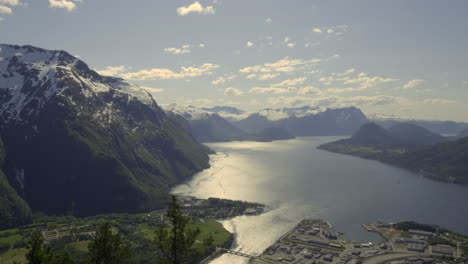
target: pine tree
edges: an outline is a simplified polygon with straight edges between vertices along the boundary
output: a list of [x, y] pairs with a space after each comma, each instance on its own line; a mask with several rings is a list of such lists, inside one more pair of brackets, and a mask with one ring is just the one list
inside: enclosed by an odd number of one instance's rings
[[187, 263], [192, 258], [196, 256], [196, 252], [193, 247], [196, 238], [199, 234], [201, 230], [190, 228], [188, 225], [191, 221], [190, 217], [184, 216], [181, 211], [179, 203], [176, 196], [172, 196], [171, 202], [168, 207], [166, 215], [169, 219], [170, 227], [160, 226], [156, 229], [156, 236], [154, 240], [154, 244], [160, 251], [159, 263], [168, 264], [180, 264]]
[[47, 247], [44, 243], [44, 240], [41, 233], [39, 231], [35, 231], [34, 233], [33, 231], [31, 238], [29, 239], [27, 247], [28, 251], [26, 255], [27, 263], [30, 264], [48, 264], [52, 261], [53, 257], [53, 254], [51, 253], [51, 249], [48, 245]]
[[130, 257], [131, 257], [130, 253], [129, 246], [122, 242], [122, 240], [119, 234], [112, 234], [112, 230], [109, 223], [105, 223], [97, 230], [95, 238], [91, 242], [88, 247], [89, 251], [89, 264], [118, 264], [129, 263]]

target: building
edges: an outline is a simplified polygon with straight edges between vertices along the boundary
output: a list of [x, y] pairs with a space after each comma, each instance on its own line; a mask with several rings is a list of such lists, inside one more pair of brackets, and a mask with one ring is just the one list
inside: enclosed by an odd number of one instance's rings
[[408, 252], [409, 251], [424, 253], [425, 251], [425, 245], [419, 244], [409, 244], [407, 248]]
[[443, 245], [434, 245], [436, 246], [432, 246], [432, 253], [441, 254], [446, 255], [453, 256], [453, 252], [454, 252], [453, 248], [451, 246]]

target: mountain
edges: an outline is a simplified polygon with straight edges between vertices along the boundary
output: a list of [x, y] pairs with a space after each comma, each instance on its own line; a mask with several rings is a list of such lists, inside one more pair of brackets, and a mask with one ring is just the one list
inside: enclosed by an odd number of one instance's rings
[[377, 160], [414, 171], [420, 173], [429, 178], [451, 182], [468, 183], [468, 138], [464, 138], [457, 140], [448, 141], [439, 135], [433, 133], [421, 127], [416, 126], [412, 124], [398, 124], [388, 130], [381, 127], [374, 123], [369, 123], [361, 127], [351, 138], [328, 143], [322, 145], [318, 147], [319, 149], [371, 159]]
[[262, 130], [268, 127], [276, 127], [285, 129], [295, 136], [319, 136], [348, 135], [353, 134], [360, 126], [368, 122], [364, 114], [357, 108], [353, 107], [321, 110], [321, 109], [305, 106], [307, 107], [295, 108], [267, 109], [250, 114], [247, 118], [234, 122], [235, 125], [247, 132], [254, 133]]
[[209, 108], [206, 107], [201, 109], [208, 112], [215, 113], [219, 115], [225, 119], [230, 122], [234, 122], [247, 117], [248, 113], [245, 111], [234, 107], [226, 106], [217, 106]]
[[358, 146], [384, 147], [394, 146], [400, 144], [400, 140], [396, 137], [389, 131], [383, 128], [372, 122], [359, 127], [361, 128], [348, 140], [344, 142]]
[[0, 45], [0, 134], [4, 140], [6, 155], [3, 169], [11, 186], [25, 199], [33, 210], [53, 214], [67, 213], [81, 216], [101, 213], [138, 212], [159, 208], [164, 205], [170, 187], [187, 179], [197, 172], [208, 167], [210, 150], [195, 141], [186, 128], [167, 116], [149, 93], [137, 86], [119, 78], [101, 76], [80, 60], [63, 51], [51, 51], [29, 46]]
[[[26, 202], [18, 194], [15, 189], [11, 187], [6, 176], [2, 170], [0, 170], [0, 228], [3, 229], [11, 228], [16, 226], [21, 225], [27, 224], [31, 222], [31, 210]], [[3, 143], [0, 138], [0, 166], [3, 165], [5, 156], [5, 151]]]
[[340, 144], [367, 147], [372, 147], [381, 149], [390, 148], [400, 148], [407, 149], [434, 144], [446, 141], [445, 138], [428, 130], [410, 123], [399, 123], [387, 130], [373, 122], [360, 126], [359, 130], [350, 138], [338, 141]]
[[404, 145], [411, 146], [420, 146], [433, 144], [442, 142], [446, 140], [445, 138], [438, 134], [432, 132], [420, 126], [410, 123], [399, 123], [389, 128], [389, 132], [396, 138]]
[[418, 172], [427, 177], [444, 181], [468, 184], [468, 136], [462, 139], [445, 142], [409, 151], [393, 157], [387, 157], [384, 161], [391, 164]]
[[184, 106], [176, 104], [172, 104], [164, 106], [165, 111], [175, 119], [183, 124], [184, 122], [189, 124], [192, 135], [200, 142], [215, 142], [238, 141], [257, 141], [266, 142], [276, 140], [290, 139], [295, 138], [288, 131], [278, 128], [267, 127], [256, 133], [246, 133], [219, 115], [218, 113], [210, 112], [207, 110], [220, 111], [230, 110], [234, 114], [241, 110], [229, 107], [222, 107], [206, 108], [200, 109], [193, 106]]
[[212, 113], [192, 106], [184, 106], [177, 104], [171, 104], [164, 107], [165, 111], [182, 117], [187, 120], [190, 125], [192, 135], [200, 142], [217, 142], [230, 141], [234, 138], [241, 138], [247, 135], [247, 134], [220, 116], [216, 113]]
[[385, 119], [373, 118], [372, 121], [383, 127], [388, 129], [398, 124], [404, 123], [408, 123], [416, 125], [424, 128], [434, 133], [442, 135], [455, 135], [459, 134], [462, 130], [468, 129], [468, 123], [464, 123], [451, 121], [441, 121], [419, 120], [415, 120], [393, 119]]
[[458, 135], [457, 137], [460, 138], [468, 137], [468, 129], [467, 129], [463, 131], [459, 134]]

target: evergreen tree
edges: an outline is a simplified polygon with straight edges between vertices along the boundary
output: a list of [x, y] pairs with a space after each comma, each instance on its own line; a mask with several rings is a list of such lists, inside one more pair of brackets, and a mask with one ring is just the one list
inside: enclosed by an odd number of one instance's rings
[[29, 239], [27, 247], [28, 251], [26, 254], [27, 263], [30, 264], [48, 264], [52, 261], [53, 257], [50, 247], [44, 244], [44, 240], [41, 233], [39, 231], [35, 231], [34, 233], [33, 231], [31, 238]]
[[89, 251], [89, 264], [118, 264], [129, 263], [130, 257], [130, 253], [129, 246], [122, 242], [122, 240], [119, 234], [112, 234], [112, 230], [109, 223], [105, 223], [97, 230], [95, 238], [91, 242], [88, 247]]
[[171, 202], [167, 210], [166, 216], [168, 217], [170, 224], [169, 229], [161, 225], [156, 230], [156, 236], [154, 240], [154, 244], [160, 251], [159, 263], [168, 264], [183, 264], [188, 262], [197, 255], [193, 247], [196, 238], [200, 232], [200, 230], [191, 228], [188, 225], [191, 221], [190, 217], [184, 216], [181, 211], [179, 203], [176, 196], [172, 196]]

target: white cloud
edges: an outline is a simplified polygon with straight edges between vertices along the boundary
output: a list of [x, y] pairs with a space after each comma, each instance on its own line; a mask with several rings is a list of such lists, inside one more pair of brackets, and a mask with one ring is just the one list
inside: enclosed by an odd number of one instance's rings
[[275, 78], [279, 76], [279, 74], [274, 74], [269, 73], [265, 74], [262, 74], [258, 76], [258, 80], [262, 80], [262, 81], [266, 80], [270, 80]]
[[290, 79], [285, 80], [279, 83], [274, 84], [271, 86], [276, 87], [296, 87], [294, 86], [302, 85], [306, 80], [305, 76], [304, 78], [303, 76], [302, 78]]
[[224, 77], [220, 77], [216, 79], [211, 82], [213, 85], [221, 85], [226, 83], [226, 79]]
[[249, 40], [246, 44], [247, 47], [252, 47], [254, 44], [251, 42]]
[[0, 5], [0, 14], [10, 14], [12, 13], [12, 9], [11, 8], [6, 6]]
[[267, 18], [265, 21], [265, 23], [270, 24], [273, 22], [271, 18]]
[[400, 97], [388, 96], [380, 95], [382, 96], [364, 96], [344, 97], [340, 97], [336, 96], [317, 93], [314, 97], [294, 96], [290, 97], [286, 96], [274, 97], [269, 99], [269, 102], [276, 105], [281, 104], [289, 106], [296, 106], [301, 104], [305, 104], [313, 106], [322, 107], [341, 107], [352, 106], [375, 105], [381, 105], [396, 104], [403, 105], [408, 103], [408, 99]]
[[423, 101], [426, 104], [453, 104], [457, 102], [455, 100], [441, 99], [427, 99]]
[[323, 33], [322, 29], [318, 28], [314, 28], [313, 27], [312, 32], [317, 33]]
[[172, 48], [174, 47], [166, 48], [165, 47], [164, 52], [173, 54], [177, 55], [178, 54], [186, 54], [191, 52], [190, 47], [191, 49], [191, 45], [186, 44], [179, 48]]
[[171, 79], [179, 79], [209, 75], [211, 75], [215, 69], [220, 68], [217, 64], [206, 63], [199, 66], [181, 67], [180, 72], [175, 72], [169, 69], [165, 68], [155, 68], [146, 70], [142, 70], [135, 72], [129, 72], [128, 68], [124, 66], [120, 66], [114, 67], [110, 66], [103, 70], [97, 72], [104, 75], [118, 76], [130, 80], [148, 80]]
[[159, 93], [164, 91], [164, 89], [158, 88], [149, 87], [145, 86], [141, 86], [141, 88], [149, 92], [150, 93]]
[[301, 59], [290, 59], [288, 56], [282, 59], [272, 63], [267, 63], [260, 65], [250, 66], [240, 69], [240, 73], [249, 74], [250, 78], [254, 73], [264, 73], [262, 74], [271, 73], [275, 74], [284, 73], [291, 73], [296, 71], [300, 69], [308, 68], [315, 65], [321, 61], [320, 59], [303, 60]]
[[55, 8], [63, 8], [67, 10], [67, 11], [71, 11], [75, 9], [76, 8], [76, 4], [73, 2], [81, 2], [81, 0], [70, 1], [68, 0], [49, 0], [50, 7]]
[[241, 90], [231, 87], [227, 88], [226, 88], [224, 92], [225, 95], [236, 96], [242, 95], [244, 93]]
[[289, 90], [288, 89], [271, 87], [256, 87], [249, 90], [248, 93], [257, 94], [271, 93], [276, 94], [280, 94], [289, 92]]
[[423, 83], [424, 83], [424, 80], [420, 79], [413, 79], [415, 80], [410, 80], [410, 81], [402, 87], [405, 89], [412, 89], [418, 86]]
[[323, 92], [319, 89], [315, 87], [311, 86], [307, 86], [307, 87], [300, 88], [298, 91], [298, 94], [302, 95], [319, 94]]
[[100, 75], [107, 76], [119, 76], [120, 74], [125, 72], [129, 70], [130, 69], [123, 65], [121, 66], [109, 66], [107, 67], [103, 70], [96, 70]]
[[183, 6], [178, 8], [177, 10], [177, 14], [180, 16], [184, 16], [191, 13], [195, 13], [207, 15], [216, 13], [215, 12], [215, 10], [213, 6], [208, 6], [204, 7], [197, 1], [194, 2], [194, 3], [188, 6]]
[[379, 77], [381, 76], [368, 77], [366, 73], [360, 73], [356, 78], [350, 79], [344, 81], [344, 84], [357, 84], [360, 86], [354, 90], [364, 90], [372, 88], [380, 84], [394, 82], [399, 80], [400, 79], [389, 78]]
[[356, 69], [353, 68], [349, 69], [342, 73], [338, 73], [337, 76], [345, 76], [351, 74], [355, 72], [355, 70]]
[[0, 4], [3, 4], [12, 6], [25, 5], [19, 1], [21, 0], [0, 0]]

